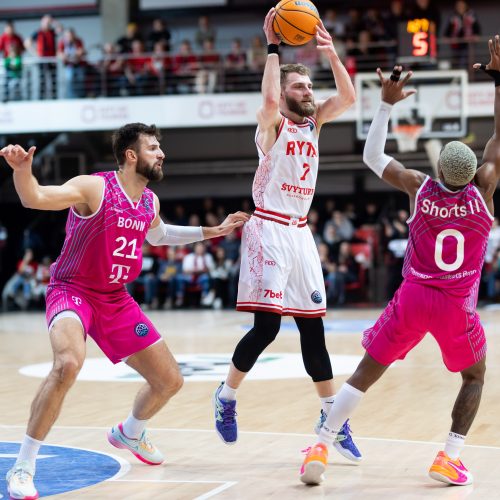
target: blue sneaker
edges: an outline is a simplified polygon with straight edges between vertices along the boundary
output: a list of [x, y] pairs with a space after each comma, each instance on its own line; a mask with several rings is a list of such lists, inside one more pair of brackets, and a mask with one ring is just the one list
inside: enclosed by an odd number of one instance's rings
[[350, 427], [348, 423], [349, 418], [343, 425], [337, 435], [337, 439], [333, 443], [333, 447], [342, 455], [346, 458], [354, 462], [360, 462], [362, 459], [362, 455], [353, 441], [351, 435], [351, 431]]
[[218, 435], [225, 444], [232, 445], [237, 441], [237, 430], [236, 413], [235, 409], [236, 405], [236, 400], [230, 401], [219, 399], [219, 394], [225, 382], [222, 382], [215, 392], [213, 398], [215, 417], [215, 428]]

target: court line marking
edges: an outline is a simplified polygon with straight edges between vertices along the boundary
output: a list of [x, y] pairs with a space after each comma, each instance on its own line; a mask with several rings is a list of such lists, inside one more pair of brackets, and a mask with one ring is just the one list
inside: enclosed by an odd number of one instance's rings
[[[159, 480], [128, 479], [118, 479], [117, 482], [129, 482], [152, 483], [166, 483], [183, 484], [187, 483], [194, 484], [219, 484], [221, 485], [199, 496], [194, 498], [193, 500], [204, 500], [210, 498], [227, 489], [237, 484], [237, 481], [229, 481], [201, 480], [164, 480], [158, 479]], [[107, 480], [111, 481], [112, 479]]]
[[[442, 445], [443, 442], [424, 441], [401, 439], [388, 438], [366, 437], [356, 436], [356, 439], [371, 441], [378, 441], [402, 443], [424, 444], [431, 445]], [[260, 431], [240, 431], [239, 429], [238, 433], [241, 434], [279, 436], [310, 437], [317, 438], [316, 434], [278, 432]], [[215, 430], [211, 429], [189, 429], [167, 428], [160, 428], [148, 427], [148, 431], [161, 432], [190, 432], [215, 433]], [[93, 430], [106, 430], [110, 427], [90, 426], [55, 426], [51, 429], [72, 430], [90, 429]], [[466, 444], [465, 447], [484, 449], [500, 450], [500, 446], [474, 445]], [[27, 426], [13, 425], [8, 425], [0, 424], [0, 429], [7, 429], [11, 428], [15, 429], [19, 428], [24, 430]], [[92, 451], [96, 450], [88, 450]]]

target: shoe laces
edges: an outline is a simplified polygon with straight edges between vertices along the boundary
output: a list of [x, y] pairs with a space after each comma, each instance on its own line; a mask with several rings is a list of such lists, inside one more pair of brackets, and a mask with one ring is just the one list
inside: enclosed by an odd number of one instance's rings
[[237, 414], [236, 410], [232, 407], [228, 405], [223, 405], [222, 418], [222, 424], [225, 426], [229, 426], [234, 424], [234, 420], [237, 415]]
[[154, 451], [154, 447], [146, 433], [145, 432], [141, 438], [140, 438], [139, 442], [141, 447], [145, 449], [150, 452]]
[[336, 441], [338, 442], [345, 441], [352, 441], [351, 434], [351, 429], [349, 423], [348, 424], [349, 420], [348, 418], [340, 430], [337, 435]]
[[14, 476], [16, 476], [19, 482], [23, 484], [24, 484], [28, 483], [32, 481], [32, 474], [20, 467], [21, 468], [17, 468], [14, 472]]

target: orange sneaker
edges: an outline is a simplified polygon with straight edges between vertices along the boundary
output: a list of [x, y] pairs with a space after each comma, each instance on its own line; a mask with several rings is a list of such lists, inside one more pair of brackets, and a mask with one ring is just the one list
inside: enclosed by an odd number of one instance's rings
[[429, 468], [429, 476], [435, 480], [454, 485], [468, 485], [473, 483], [473, 476], [466, 468], [460, 460], [461, 459], [452, 460], [444, 451], [440, 451], [437, 455], [432, 466]]
[[328, 450], [326, 445], [322, 443], [319, 443], [303, 451], [307, 453], [300, 471], [300, 480], [306, 484], [320, 484], [324, 479], [324, 472], [326, 468], [328, 457]]

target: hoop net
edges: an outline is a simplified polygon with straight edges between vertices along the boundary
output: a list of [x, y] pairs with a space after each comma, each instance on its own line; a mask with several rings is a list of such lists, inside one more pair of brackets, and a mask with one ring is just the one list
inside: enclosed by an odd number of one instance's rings
[[423, 131], [424, 127], [423, 125], [413, 124], [402, 124], [393, 126], [393, 133], [397, 141], [398, 147], [398, 151], [402, 153], [410, 151], [416, 151], [418, 138], [419, 138]]

